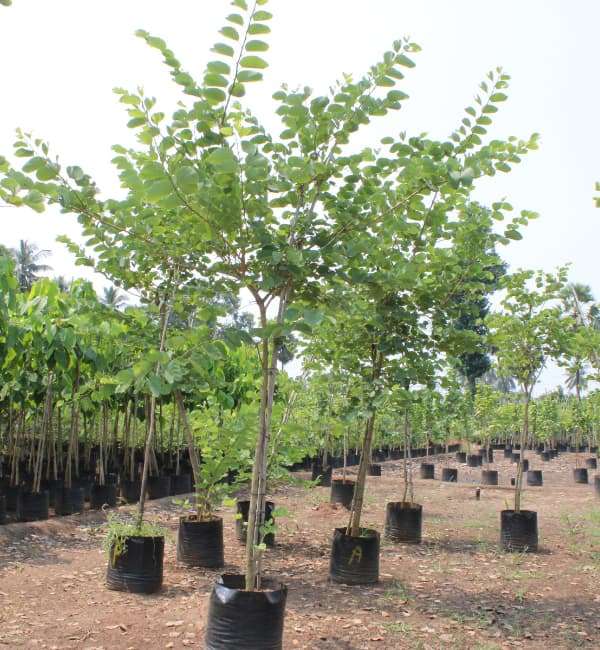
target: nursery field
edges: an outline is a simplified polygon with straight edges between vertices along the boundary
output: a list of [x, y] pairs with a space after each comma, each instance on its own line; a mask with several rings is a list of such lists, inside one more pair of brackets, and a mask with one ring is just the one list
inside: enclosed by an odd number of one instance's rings
[[[347, 524], [347, 510], [329, 504], [329, 487], [284, 486], [271, 494], [276, 504], [289, 510], [289, 516], [278, 521], [276, 546], [265, 554], [265, 575], [275, 574], [289, 586], [283, 647], [313, 649], [416, 648], [463, 648], [485, 650], [516, 647], [535, 648], [600, 647], [600, 500], [592, 485], [578, 485], [573, 482], [574, 453], [544, 463], [531, 451], [531, 466], [544, 471], [544, 486], [524, 489], [524, 506], [538, 512], [540, 545], [538, 554], [505, 553], [499, 550], [499, 514], [511, 500], [510, 481], [517, 467], [496, 450], [493, 468], [499, 470], [500, 486], [481, 489], [480, 501], [475, 495], [481, 469], [448, 463], [459, 468], [459, 484], [439, 482], [442, 460], [436, 457], [436, 480], [415, 479], [415, 490], [424, 509], [423, 542], [419, 545], [392, 544], [382, 539], [379, 584], [372, 586], [342, 586], [327, 582], [332, 529]], [[219, 571], [186, 568], [176, 562], [175, 549], [179, 511], [170, 498], [149, 502], [147, 515], [172, 531], [166, 543], [163, 590], [150, 596], [113, 592], [105, 589], [105, 561], [102, 545], [104, 514], [97, 512], [27, 524], [8, 524], [0, 529], [0, 647], [126, 649], [203, 647], [208, 596]], [[398, 499], [402, 486], [401, 462], [384, 462], [382, 477], [368, 477], [364, 524], [382, 530], [387, 501]], [[224, 508], [226, 572], [242, 573], [244, 547], [235, 539], [233, 509]], [[307, 473], [296, 472], [296, 478], [310, 478]]]

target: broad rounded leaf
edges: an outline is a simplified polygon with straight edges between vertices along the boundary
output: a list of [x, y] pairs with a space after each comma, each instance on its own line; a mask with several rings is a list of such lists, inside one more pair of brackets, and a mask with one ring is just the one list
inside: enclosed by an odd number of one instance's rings
[[240, 65], [245, 68], [258, 69], [264, 69], [268, 67], [268, 63], [260, 57], [256, 56], [245, 56], [240, 61]]

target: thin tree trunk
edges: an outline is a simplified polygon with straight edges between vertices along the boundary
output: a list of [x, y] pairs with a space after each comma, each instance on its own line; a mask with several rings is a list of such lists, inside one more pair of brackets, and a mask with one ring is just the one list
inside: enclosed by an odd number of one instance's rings
[[[151, 453], [155, 428], [155, 417], [156, 399], [153, 394], [150, 400], [150, 416], [147, 435], [145, 443], [144, 463], [143, 467], [137, 518], [136, 522], [137, 528], [141, 528], [143, 520], [149, 469]], [[162, 317], [160, 338], [159, 351], [164, 351], [168, 324], [170, 313], [170, 307], [168, 307], [164, 298], [161, 307]], [[158, 363], [156, 369], [158, 372]]]
[[[375, 407], [371, 404], [372, 411], [366, 423], [361, 456], [357, 479], [355, 486], [347, 533], [354, 537], [358, 537], [360, 533], [360, 524], [362, 512], [367, 471], [369, 465], [371, 461], [371, 449], [374, 431], [375, 419]], [[377, 351], [373, 344], [372, 361], [372, 371], [371, 380], [372, 388], [375, 388], [375, 384], [380, 378], [383, 361], [383, 357], [382, 353]]]
[[187, 440], [190, 459], [194, 480], [194, 491], [196, 494], [196, 500], [197, 510], [199, 507], [199, 501], [198, 492], [200, 484], [200, 463], [197, 449], [185, 407], [182, 395], [180, 391], [176, 390], [174, 395], [180, 418]]
[[[271, 418], [277, 370], [277, 353], [278, 347], [275, 339], [270, 344], [269, 339], [263, 338], [261, 346], [262, 350], [261, 357], [262, 371], [261, 394], [259, 416], [259, 431], [257, 439], [251, 484], [247, 534], [246, 555], [246, 590], [260, 589], [260, 573], [261, 553], [257, 548], [259, 539], [260, 529], [263, 524], [266, 490], [267, 469], [270, 429]], [[282, 325], [289, 295], [285, 288], [280, 296], [276, 323]], [[267, 314], [264, 302], [260, 298], [257, 302], [260, 310], [261, 325], [264, 329], [267, 325]]]
[[529, 389], [525, 389], [524, 419], [520, 439], [520, 450], [515, 489], [515, 507], [514, 509], [516, 513], [520, 512], [521, 508], [522, 483], [523, 477], [523, 468], [525, 440], [527, 439], [529, 428], [529, 412], [530, 396]]

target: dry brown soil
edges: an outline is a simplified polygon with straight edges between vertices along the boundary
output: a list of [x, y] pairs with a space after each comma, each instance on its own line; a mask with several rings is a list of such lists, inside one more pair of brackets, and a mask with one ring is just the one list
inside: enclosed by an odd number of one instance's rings
[[[566, 454], [546, 464], [531, 453], [532, 467], [544, 469], [544, 488], [527, 488], [523, 507], [539, 512], [540, 552], [536, 554], [507, 554], [499, 551], [499, 512], [512, 501], [508, 482], [516, 469], [497, 452], [494, 467], [500, 470], [501, 487], [482, 489], [481, 501], [474, 498], [479, 470], [460, 466], [458, 484], [416, 480], [416, 498], [424, 507], [423, 543], [418, 546], [382, 544], [380, 583], [372, 587], [347, 587], [330, 584], [327, 578], [332, 528], [346, 524], [347, 512], [328, 505], [329, 489], [284, 486], [272, 495], [278, 506], [286, 507], [291, 516], [280, 521], [276, 548], [266, 553], [266, 573], [280, 578], [289, 586], [284, 649], [460, 649], [493, 650], [503, 648], [600, 648], [600, 500], [591, 486], [573, 484], [574, 455]], [[0, 648], [81, 649], [203, 648], [207, 598], [217, 572], [208, 570], [192, 570], [177, 564], [174, 554], [178, 509], [169, 499], [149, 505], [149, 516], [173, 530], [166, 548], [163, 589], [158, 595], [144, 596], [107, 591], [104, 581], [106, 561], [102, 548], [102, 516], [97, 513], [51, 520], [35, 524], [11, 524], [0, 527]], [[387, 462], [381, 478], [369, 478], [364, 523], [382, 530], [386, 501], [400, 499], [402, 487], [400, 463]], [[235, 539], [233, 513], [224, 509], [227, 572], [242, 572], [243, 548]], [[436, 478], [442, 467], [437, 462]]]

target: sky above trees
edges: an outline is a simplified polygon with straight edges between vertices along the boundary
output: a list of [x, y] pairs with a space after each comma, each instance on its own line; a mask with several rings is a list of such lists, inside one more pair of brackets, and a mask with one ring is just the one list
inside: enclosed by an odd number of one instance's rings
[[[483, 3], [472, 0], [424, 0], [418, 3], [371, 0], [368, 4], [352, 0], [305, 0], [301, 3], [281, 2], [274, 6], [273, 35], [266, 82], [249, 89], [249, 103], [274, 131], [280, 125], [269, 123], [271, 94], [284, 78], [291, 84], [325, 90], [330, 81], [345, 72], [360, 75], [365, 62], [376, 60], [393, 39], [408, 34], [422, 46], [414, 73], [408, 75], [403, 88], [412, 98], [396, 116], [398, 132], [418, 133], [427, 128], [436, 139], [451, 134], [488, 69], [501, 65], [513, 77], [508, 100], [495, 121], [492, 136], [541, 134], [541, 148], [511, 173], [483, 183], [477, 194], [487, 202], [506, 197], [516, 208], [539, 211], [541, 218], [528, 226], [522, 240], [501, 251], [511, 266], [550, 269], [572, 261], [572, 280], [590, 284], [597, 298], [600, 294], [600, 279], [597, 274], [598, 211], [593, 207], [594, 182], [599, 179], [597, 156], [599, 134], [595, 127], [600, 91], [594, 81], [600, 47], [594, 31], [600, 17], [600, 6], [585, 0], [538, 0]], [[110, 161], [112, 143], [130, 144], [133, 133], [125, 127], [127, 117], [111, 90], [117, 86], [133, 89], [139, 85], [158, 97], [161, 111], [174, 110], [177, 92], [158, 56], [132, 34], [139, 27], [164, 38], [189, 71], [200, 77], [228, 4], [227, 0], [172, 0], [167, 4], [158, 0], [98, 1], [53, 0], [17, 0], [0, 14], [0, 49], [4, 94], [0, 124], [0, 153], [9, 154], [17, 125], [49, 141], [64, 163], [81, 163], [108, 192], [119, 185]], [[0, 243], [14, 247], [24, 238], [53, 253], [48, 262], [56, 275], [92, 277], [89, 271], [76, 266], [64, 247], [53, 240], [62, 232], [77, 238], [78, 224], [52, 210], [40, 215], [21, 210], [1, 209]], [[374, 128], [364, 138], [369, 145], [383, 135]], [[562, 372], [545, 378], [551, 386], [562, 380]], [[97, 288], [106, 284], [102, 278], [94, 278]]]

